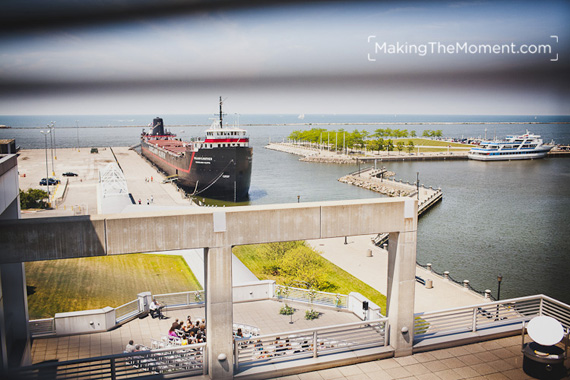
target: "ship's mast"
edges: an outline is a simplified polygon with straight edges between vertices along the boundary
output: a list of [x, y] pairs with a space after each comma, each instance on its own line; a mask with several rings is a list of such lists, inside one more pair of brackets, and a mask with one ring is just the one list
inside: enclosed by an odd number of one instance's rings
[[222, 103], [222, 98], [220, 95], [219, 102], [219, 112], [220, 128], [223, 128], [223, 120]]

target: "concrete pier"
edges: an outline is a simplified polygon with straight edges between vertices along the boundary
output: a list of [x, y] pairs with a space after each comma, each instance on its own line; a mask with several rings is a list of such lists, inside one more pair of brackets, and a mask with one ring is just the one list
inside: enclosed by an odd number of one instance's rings
[[[98, 153], [90, 153], [90, 148], [72, 149], [58, 149], [58, 159], [54, 161], [55, 177], [61, 180], [60, 185], [50, 187], [52, 210], [43, 210], [38, 212], [22, 211], [22, 218], [85, 215], [97, 215], [97, 189], [99, 182], [99, 171], [109, 163], [114, 162], [118, 163], [126, 178], [129, 191], [137, 203], [141, 199], [141, 207], [145, 207], [149, 203], [156, 207], [169, 207], [173, 206], [184, 207], [192, 205], [191, 201], [172, 183], [162, 183], [165, 177], [145, 161], [134, 151], [126, 147], [116, 147], [112, 148], [98, 148]], [[40, 186], [39, 181], [46, 176], [45, 153], [43, 149], [20, 150], [18, 162], [19, 181], [21, 189], [35, 188], [47, 191], [46, 186]], [[61, 175], [65, 172], [77, 173], [78, 177], [65, 177]], [[51, 159], [48, 163], [49, 176], [52, 175]]]
[[381, 169], [367, 168], [340, 178], [338, 181], [374, 191], [390, 197], [409, 197], [418, 199], [419, 205], [417, 214], [421, 215], [438, 202], [442, 200], [442, 193], [441, 189], [433, 189], [433, 187], [427, 188], [423, 185], [418, 186], [417, 184], [390, 179], [384, 177], [385, 170]]

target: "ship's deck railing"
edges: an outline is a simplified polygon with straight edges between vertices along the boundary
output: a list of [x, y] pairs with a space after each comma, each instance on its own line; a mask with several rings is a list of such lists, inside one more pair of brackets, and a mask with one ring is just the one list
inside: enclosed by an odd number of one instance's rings
[[257, 336], [238, 338], [234, 338], [234, 364], [236, 372], [253, 366], [271, 364], [277, 362], [290, 361], [305, 358], [314, 358], [330, 354], [334, 354], [368, 348], [387, 346], [388, 318], [380, 319], [309, 329]]
[[543, 315], [552, 317], [559, 321], [566, 329], [570, 328], [570, 306], [545, 295], [536, 295], [486, 303], [431, 312], [415, 313], [414, 336], [414, 344], [430, 339], [467, 333], [471, 333], [500, 328], [520, 326], [523, 321], [528, 321], [534, 317]]
[[207, 373], [206, 343], [198, 344], [135, 352], [58, 362], [45, 363], [12, 369], [8, 372], [9, 378], [42, 380], [69, 379], [130, 379], [155, 375], [161, 378], [184, 375], [185, 376], [202, 375]]

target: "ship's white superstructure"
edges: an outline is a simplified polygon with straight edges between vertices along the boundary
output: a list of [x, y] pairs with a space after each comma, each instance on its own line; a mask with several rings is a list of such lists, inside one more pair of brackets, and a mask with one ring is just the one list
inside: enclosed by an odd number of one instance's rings
[[536, 159], [545, 157], [554, 146], [543, 144], [541, 136], [532, 134], [527, 131], [525, 134], [517, 136], [507, 136], [505, 140], [497, 141], [482, 141], [478, 147], [472, 148], [468, 154], [469, 159], [484, 161], [515, 160], [526, 159]]

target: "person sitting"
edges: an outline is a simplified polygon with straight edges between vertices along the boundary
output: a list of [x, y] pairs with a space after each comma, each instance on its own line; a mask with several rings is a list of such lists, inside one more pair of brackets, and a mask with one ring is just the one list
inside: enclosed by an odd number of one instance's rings
[[168, 335], [169, 337], [173, 337], [175, 338], [179, 336], [177, 335], [175, 330], [172, 326], [169, 330]]
[[173, 321], [172, 327], [175, 329], [179, 329], [180, 330], [182, 326], [182, 325], [183, 324], [179, 323], [179, 319], [176, 319], [174, 323]]
[[162, 305], [157, 301], [153, 297], [153, 300], [150, 305], [149, 307], [152, 318], [156, 318], [158, 315], [159, 319], [164, 319], [165, 317], [162, 313], [161, 309], [165, 307]]
[[200, 320], [198, 320], [200, 319], [196, 320], [194, 324], [191, 328], [191, 331], [193, 331], [195, 335], [196, 334], [200, 331]]
[[134, 341], [132, 340], [130, 340], [126, 346], [125, 351], [126, 353], [130, 353], [139, 351], [139, 349], [134, 345]]
[[238, 328], [236, 333], [236, 337], [241, 338], [243, 338], [243, 333], [241, 328]]

